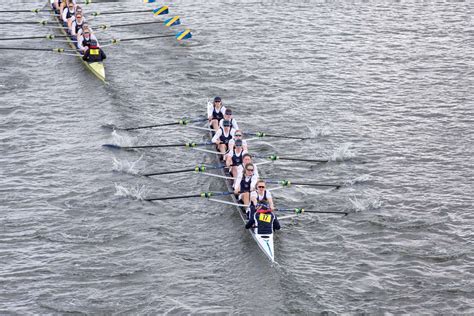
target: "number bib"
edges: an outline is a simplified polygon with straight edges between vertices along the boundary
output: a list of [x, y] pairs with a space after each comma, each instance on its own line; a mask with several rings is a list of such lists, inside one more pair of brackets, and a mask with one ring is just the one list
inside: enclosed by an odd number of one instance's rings
[[97, 49], [90, 49], [90, 55], [99, 55], [99, 50]]
[[271, 219], [271, 215], [263, 213], [260, 213], [259, 216], [259, 220], [267, 223], [270, 223]]

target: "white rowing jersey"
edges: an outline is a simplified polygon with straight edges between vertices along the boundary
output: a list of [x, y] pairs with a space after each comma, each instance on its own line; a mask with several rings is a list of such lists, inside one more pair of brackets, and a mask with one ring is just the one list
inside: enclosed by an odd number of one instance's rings
[[258, 201], [262, 201], [266, 195], [267, 200], [272, 198], [271, 192], [269, 190], [265, 190], [263, 195], [259, 195], [258, 192], [259, 191], [252, 191], [250, 197], [251, 199], [254, 198]]
[[[235, 145], [235, 140], [234, 138], [229, 141], [228, 146], [229, 148], [233, 148]], [[242, 148], [246, 150], [247, 152], [248, 148], [247, 142], [246, 140], [242, 140]]]
[[63, 22], [67, 23], [69, 18], [75, 16], [75, 9], [71, 11], [69, 8], [70, 7], [65, 7], [63, 10], [61, 18], [62, 18]]
[[[237, 178], [242, 178], [244, 169], [243, 165], [241, 165], [237, 167]], [[253, 163], [254, 169], [253, 175], [254, 174], [257, 178], [258, 179], [259, 177], [258, 166], [254, 164]]]
[[[251, 177], [245, 177], [246, 182], [250, 181], [250, 191], [254, 191], [258, 180], [258, 176], [254, 173]], [[239, 191], [240, 191], [241, 188], [240, 187], [241, 181], [244, 179], [241, 174], [240, 176], [237, 177], [234, 182], [234, 190]]]
[[[83, 45], [84, 39], [81, 32], [80, 36], [78, 32], [77, 40], [77, 44], [78, 48], [81, 52], [86, 52], [84, 51], [89, 48], [87, 47], [89, 46]], [[90, 34], [90, 40], [95, 40], [99, 47], [99, 43], [95, 35], [94, 34]]]
[[[231, 127], [236, 130], [240, 130], [239, 129], [238, 125], [235, 119], [233, 117], [230, 121], [231, 123]], [[219, 127], [222, 127], [223, 129], [223, 122], [225, 118], [219, 122]]]
[[[208, 103], [207, 111], [208, 117], [212, 117], [213, 115], [214, 110], [214, 106], [212, 102], [208, 102]], [[222, 105], [219, 111], [217, 112], [221, 113], [221, 114], [223, 118], [226, 110], [225, 106]]]
[[223, 129], [224, 128], [219, 128], [212, 139], [213, 144], [214, 143], [218, 142], [216, 141], [222, 137], [220, 136], [224, 136], [226, 138], [231, 137], [232, 140], [234, 133], [235, 135], [235, 130], [232, 128], [230, 128], [229, 132], [226, 134]]

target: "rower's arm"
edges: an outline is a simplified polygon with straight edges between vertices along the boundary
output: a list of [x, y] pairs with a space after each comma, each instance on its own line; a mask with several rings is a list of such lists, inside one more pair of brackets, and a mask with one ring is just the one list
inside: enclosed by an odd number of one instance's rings
[[220, 143], [220, 140], [219, 139], [222, 133], [220, 128], [215, 134], [212, 139], [212, 142], [216, 144]]

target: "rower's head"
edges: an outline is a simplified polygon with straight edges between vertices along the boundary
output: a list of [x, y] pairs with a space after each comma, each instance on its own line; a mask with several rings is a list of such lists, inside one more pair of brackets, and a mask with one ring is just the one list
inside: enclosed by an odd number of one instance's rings
[[223, 122], [223, 126], [225, 130], [226, 128], [229, 129], [231, 125], [231, 122], [228, 120], [224, 120]]
[[248, 163], [250, 164], [245, 165], [245, 172], [247, 176], [252, 176], [254, 172], [255, 167], [254, 166], [252, 163]]
[[76, 9], [76, 20], [81, 21], [82, 19], [82, 14], [78, 12], [77, 11]]
[[251, 163], [252, 161], [252, 156], [249, 154], [247, 153], [243, 155], [242, 161], [244, 166]]
[[234, 136], [235, 139], [242, 139], [242, 135], [243, 135], [241, 130], [236, 130]]
[[229, 120], [231, 120], [232, 116], [232, 110], [228, 108], [225, 110], [224, 119]]
[[221, 97], [217, 96], [214, 98], [214, 105], [221, 105], [222, 99], [221, 101]]
[[243, 145], [243, 143], [241, 139], [236, 139], [235, 142], [235, 147], [239, 150], [241, 150]]
[[89, 38], [91, 34], [90, 27], [89, 29], [88, 25], [85, 24], [83, 27], [83, 35], [85, 38]]
[[256, 184], [257, 188], [257, 190], [261, 192], [265, 191], [266, 188], [266, 184], [264, 180], [260, 179], [261, 180], [258, 180]]
[[75, 5], [71, 0], [68, 4], [68, 7], [70, 11], [74, 11]]

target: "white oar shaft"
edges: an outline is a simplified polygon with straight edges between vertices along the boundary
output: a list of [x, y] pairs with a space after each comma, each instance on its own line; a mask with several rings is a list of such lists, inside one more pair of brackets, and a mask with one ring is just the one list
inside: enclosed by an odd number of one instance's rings
[[248, 205], [236, 203], [227, 201], [221, 200], [211, 198], [207, 200], [211, 201], [224, 204], [236, 206], [241, 207], [247, 208], [248, 206]]
[[224, 176], [216, 174], [208, 173], [204, 172], [200, 172], [199, 174], [206, 175], [213, 177], [227, 179], [231, 180], [235, 180], [235, 178], [226, 176]]

